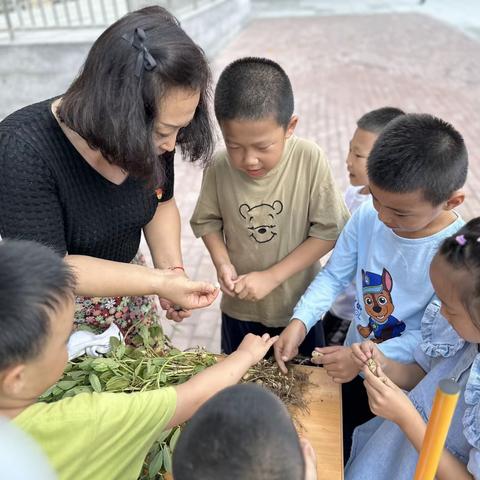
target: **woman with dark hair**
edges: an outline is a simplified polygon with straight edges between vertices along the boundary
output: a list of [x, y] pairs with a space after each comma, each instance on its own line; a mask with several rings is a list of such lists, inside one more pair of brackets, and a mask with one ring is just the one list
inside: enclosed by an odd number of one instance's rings
[[[169, 317], [178, 321], [190, 315], [189, 309], [208, 305], [218, 293], [212, 285], [190, 281], [185, 277], [180, 247], [180, 217], [173, 195], [175, 146], [179, 146], [185, 158], [206, 163], [211, 156], [213, 139], [207, 104], [210, 90], [211, 75], [204, 53], [187, 35], [173, 16], [162, 7], [149, 7], [128, 14], [108, 28], [94, 43], [79, 75], [61, 97], [28, 106], [12, 114], [0, 123], [0, 235], [4, 238], [19, 238], [35, 240], [52, 247], [65, 257], [78, 276], [76, 323], [85, 323], [102, 331], [114, 320], [125, 333], [134, 323], [155, 321], [155, 304], [146, 296], [159, 293], [159, 285], [169, 275], [179, 291], [161, 302]], [[135, 264], [142, 229], [151, 252], [155, 269]]]

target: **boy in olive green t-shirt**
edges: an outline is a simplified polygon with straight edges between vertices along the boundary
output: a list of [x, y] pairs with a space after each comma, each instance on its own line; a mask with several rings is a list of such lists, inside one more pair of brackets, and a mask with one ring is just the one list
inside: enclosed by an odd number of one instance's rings
[[[195, 235], [202, 238], [211, 255], [223, 293], [221, 346], [224, 353], [232, 353], [248, 332], [279, 334], [289, 322], [293, 308], [320, 268], [318, 260], [331, 250], [349, 216], [341, 194], [334, 181], [325, 155], [315, 143], [293, 136], [299, 118], [293, 112], [294, 105], [293, 94], [289, 79], [281, 67], [271, 60], [259, 58], [242, 58], [229, 65], [220, 76], [215, 93], [215, 112], [227, 149], [216, 155], [213, 164], [206, 169], [199, 198], [190, 223]], [[311, 331], [300, 348], [302, 353], [309, 356], [315, 347], [323, 344], [323, 333], [320, 321]]]
[[[84, 393], [49, 404], [37, 403], [37, 398], [60, 378], [67, 363], [67, 344], [73, 325], [75, 280], [72, 273], [64, 260], [45, 246], [26, 241], [3, 241], [0, 247], [0, 415], [11, 419], [16, 426], [28, 433], [40, 446], [61, 480], [136, 480], [140, 473], [146, 454], [161, 432], [188, 420], [206, 400], [220, 390], [239, 381], [248, 369], [263, 357], [276, 340], [266, 335], [262, 337], [251, 335], [244, 340], [235, 353], [180, 385], [153, 391], [127, 394], [115, 393]], [[206, 306], [214, 300], [218, 292], [213, 285], [202, 282], [194, 282], [180, 276], [163, 275], [159, 272], [162, 295], [169, 300], [187, 307]]]

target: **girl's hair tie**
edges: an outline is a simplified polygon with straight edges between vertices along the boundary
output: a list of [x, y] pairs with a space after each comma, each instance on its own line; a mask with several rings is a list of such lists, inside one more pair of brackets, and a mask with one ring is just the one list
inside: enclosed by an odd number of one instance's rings
[[[467, 240], [463, 234], [455, 237], [455, 241], [461, 246], [465, 246], [467, 242]], [[479, 239], [476, 240], [479, 241]]]

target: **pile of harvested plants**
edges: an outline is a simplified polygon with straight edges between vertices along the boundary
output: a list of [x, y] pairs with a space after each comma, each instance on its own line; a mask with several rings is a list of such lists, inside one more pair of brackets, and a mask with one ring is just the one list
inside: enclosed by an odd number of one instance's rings
[[[40, 401], [51, 402], [81, 393], [120, 392], [127, 393], [151, 390], [183, 383], [196, 374], [217, 362], [217, 356], [200, 349], [181, 351], [171, 346], [167, 338], [162, 335], [160, 327], [141, 327], [140, 334], [144, 345], [139, 347], [127, 346], [111, 337], [111, 352], [104, 357], [94, 358], [84, 356], [69, 362], [60, 381], [41, 396]], [[281, 398], [287, 406], [295, 406], [305, 411], [306, 405], [302, 395], [308, 383], [308, 375], [291, 369], [288, 375], [283, 375], [274, 362], [263, 360], [248, 371], [243, 378], [243, 382], [255, 382], [269, 388]], [[162, 437], [155, 442], [147, 456], [139, 480], [164, 479], [163, 473], [171, 471], [172, 452], [180, 433], [180, 426], [163, 433]]]

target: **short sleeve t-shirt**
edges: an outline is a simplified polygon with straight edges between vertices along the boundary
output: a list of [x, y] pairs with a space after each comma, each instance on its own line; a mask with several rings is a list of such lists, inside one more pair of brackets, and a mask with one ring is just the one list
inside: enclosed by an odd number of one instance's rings
[[158, 158], [163, 164], [166, 176], [165, 184], [159, 189], [145, 181], [128, 176], [122, 184], [116, 185], [101, 175], [84, 159], [67, 138], [51, 111], [52, 99], [28, 106], [11, 114], [0, 123], [0, 235], [4, 238], [10, 238], [34, 240], [53, 248], [61, 255], [70, 254], [85, 255], [103, 259], [128, 263], [133, 259], [138, 250], [142, 229], [153, 217], [159, 201], [166, 201], [173, 197], [174, 165], [174, 153], [168, 153]]
[[[315, 143], [293, 136], [286, 141], [281, 161], [262, 178], [252, 178], [231, 166], [226, 151], [218, 153], [212, 165], [205, 170], [200, 196], [191, 220], [191, 225], [195, 235], [199, 237], [215, 231], [222, 231], [229, 256], [239, 275], [255, 271], [262, 271], [276, 264], [310, 237], [326, 240], [336, 240], [349, 217], [343, 198], [333, 179], [329, 165], [323, 152]], [[246, 301], [224, 295], [221, 304], [222, 311], [235, 319], [259, 322], [268, 326], [283, 327], [288, 324], [293, 307], [321, 266], [317, 263], [289, 278], [262, 300], [255, 302]]]
[[132, 394], [114, 393], [85, 393], [49, 404], [39, 403], [32, 405], [14, 418], [13, 422], [32, 437], [41, 447], [61, 480], [137, 480], [146, 455], [154, 442], [160, 435], [174, 415], [177, 401], [176, 390], [172, 387], [157, 390]]

